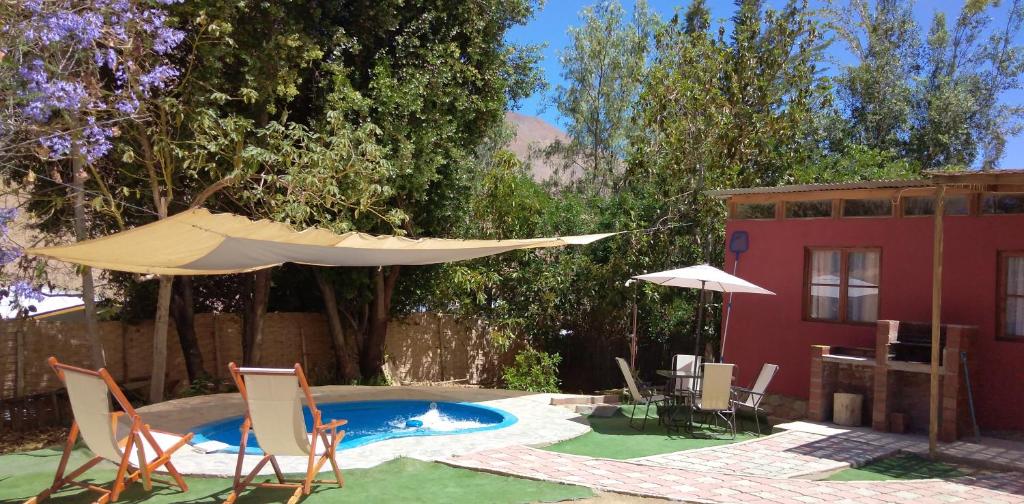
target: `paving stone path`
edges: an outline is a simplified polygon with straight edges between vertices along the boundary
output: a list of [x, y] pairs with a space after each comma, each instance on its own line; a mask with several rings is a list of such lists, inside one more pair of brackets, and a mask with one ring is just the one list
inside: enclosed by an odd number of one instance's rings
[[884, 443], [847, 436], [797, 431], [786, 431], [782, 433], [728, 445], [669, 453], [630, 460], [641, 464], [695, 471], [785, 478], [804, 477], [827, 473], [850, 467], [856, 467], [895, 453], [901, 449], [901, 443]]
[[912, 503], [918, 504], [959, 502], [1024, 503], [1024, 475], [1017, 473], [1000, 473], [946, 480], [850, 482], [816, 481], [741, 475], [724, 472], [703, 472], [672, 467], [661, 467], [629, 461], [603, 459], [552, 452], [521, 446], [488, 450], [449, 458], [443, 462], [450, 465], [483, 471], [554, 482], [581, 485], [600, 490], [690, 502], [809, 503], [822, 502], [855, 504]]

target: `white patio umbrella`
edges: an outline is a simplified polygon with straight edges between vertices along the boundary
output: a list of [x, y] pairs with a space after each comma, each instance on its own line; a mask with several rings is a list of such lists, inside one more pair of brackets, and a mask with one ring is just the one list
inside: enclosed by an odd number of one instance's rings
[[[703, 301], [704, 291], [708, 290], [726, 293], [745, 293], [775, 295], [772, 292], [707, 264], [703, 264], [688, 267], [634, 276], [633, 278], [661, 285], [700, 289], [700, 300]], [[701, 305], [698, 312], [697, 326], [695, 332], [695, 350], [694, 355], [699, 355], [701, 332], [703, 318], [704, 306]]]

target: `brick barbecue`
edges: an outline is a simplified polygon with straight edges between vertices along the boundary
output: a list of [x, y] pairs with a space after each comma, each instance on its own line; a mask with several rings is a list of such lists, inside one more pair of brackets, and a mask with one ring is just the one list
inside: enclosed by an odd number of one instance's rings
[[[930, 343], [925, 336], [930, 335], [930, 325], [881, 319], [876, 326], [875, 348], [849, 348], [812, 345], [808, 417], [817, 421], [830, 421], [832, 416], [832, 396], [837, 392], [861, 394], [864, 398], [862, 423], [882, 432], [901, 431], [927, 431], [928, 420]], [[941, 330], [940, 388], [941, 392], [939, 437], [948, 443], [972, 432], [964, 373], [959, 353], [966, 352], [969, 368], [973, 368], [973, 357], [968, 348], [979, 330], [974, 326], [942, 325]]]

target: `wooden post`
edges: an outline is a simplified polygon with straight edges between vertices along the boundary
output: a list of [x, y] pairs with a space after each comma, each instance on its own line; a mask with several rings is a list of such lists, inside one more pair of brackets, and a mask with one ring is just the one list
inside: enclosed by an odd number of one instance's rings
[[[25, 344], [24, 332], [27, 316], [21, 315], [19, 318], [18, 326], [15, 332], [15, 366], [16, 370], [15, 377], [15, 398], [19, 398], [25, 396], [25, 354], [27, 350]], [[5, 329], [8, 327], [5, 323]]]
[[943, 251], [943, 227], [945, 186], [940, 184], [936, 189], [934, 210], [932, 293], [931, 328], [931, 353], [929, 423], [929, 455], [934, 460], [937, 456], [937, 440], [939, 425], [940, 377], [939, 372], [941, 319], [942, 273]]
[[304, 319], [300, 320], [298, 325], [298, 329], [300, 344], [300, 361], [302, 364], [304, 370], [310, 370], [308, 359], [307, 346], [305, 335], [304, 330], [303, 332]]
[[213, 367], [214, 371], [214, 377], [219, 379], [222, 367], [220, 354], [218, 333], [217, 326], [219, 315], [215, 313], [210, 314], [212, 331], [212, 341], [214, 356], [214, 363]]

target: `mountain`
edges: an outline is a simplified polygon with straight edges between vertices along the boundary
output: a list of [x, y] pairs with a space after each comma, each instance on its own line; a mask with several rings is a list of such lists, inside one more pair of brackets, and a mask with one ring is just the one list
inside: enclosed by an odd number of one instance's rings
[[506, 120], [516, 132], [508, 147], [519, 159], [529, 164], [534, 180], [539, 182], [547, 180], [553, 175], [561, 161], [557, 159], [546, 159], [540, 152], [545, 148], [556, 141], [569, 142], [569, 136], [556, 126], [540, 118], [510, 111], [505, 114]]

